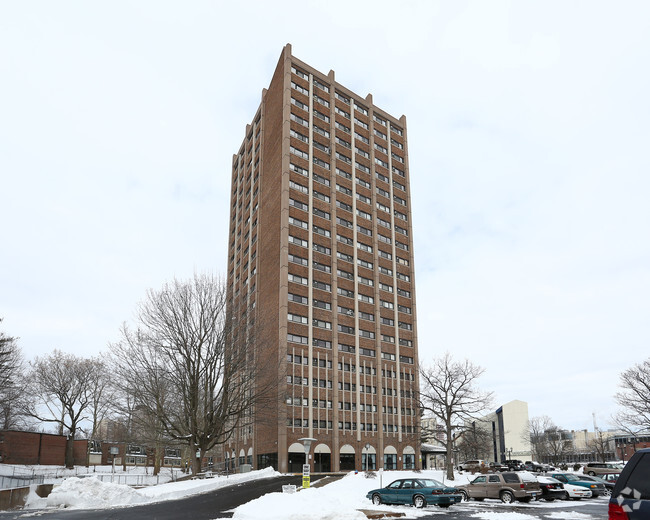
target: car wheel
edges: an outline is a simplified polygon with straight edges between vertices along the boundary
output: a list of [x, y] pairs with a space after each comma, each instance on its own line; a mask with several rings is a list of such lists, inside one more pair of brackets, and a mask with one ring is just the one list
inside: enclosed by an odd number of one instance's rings
[[608, 487], [604, 492], [604, 496], [611, 496], [612, 492]]
[[417, 495], [413, 497], [413, 503], [416, 508], [422, 508], [426, 505], [426, 501], [422, 495]]
[[378, 494], [374, 494], [372, 497], [372, 503], [375, 505], [379, 505], [382, 503], [381, 496]]
[[589, 471], [587, 474], [591, 476], [595, 476], [595, 472], [593, 471]]
[[501, 492], [500, 497], [501, 501], [508, 504], [513, 502], [514, 500], [514, 496], [512, 492], [506, 490]]
[[462, 497], [462, 501], [465, 502], [469, 501], [470, 498], [469, 495], [465, 490], [461, 490], [460, 493]]

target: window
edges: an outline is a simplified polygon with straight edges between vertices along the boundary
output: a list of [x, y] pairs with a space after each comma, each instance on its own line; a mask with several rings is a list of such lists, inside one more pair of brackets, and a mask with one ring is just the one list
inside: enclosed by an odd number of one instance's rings
[[302, 158], [307, 160], [309, 159], [309, 155], [308, 153], [296, 148], [292, 146], [290, 146], [290, 152]]
[[364, 267], [369, 269], [373, 269], [374, 267], [373, 263], [361, 259], [357, 259], [357, 264]]
[[412, 330], [412, 324], [405, 322], [400, 321], [398, 324], [399, 328], [406, 330]]
[[303, 210], [308, 211], [308, 205], [304, 203], [291, 198], [289, 200], [289, 205], [297, 208]]
[[338, 152], [336, 152], [335, 155], [336, 158], [340, 160], [349, 164], [351, 164], [352, 163], [351, 158], [350, 158], [347, 156]]
[[357, 169], [361, 171], [366, 173], [370, 173], [370, 169], [366, 166], [359, 163], [360, 162], [355, 162], [355, 165]]
[[324, 152], [329, 155], [330, 151], [330, 150], [329, 146], [324, 145], [318, 142], [319, 141], [314, 141], [313, 144], [314, 147]]
[[337, 309], [338, 313], [343, 314], [349, 316], [354, 316], [354, 310], [350, 308], [342, 306], [338, 306]]
[[373, 252], [373, 248], [372, 247], [361, 242], [358, 242], [357, 245], [358, 249], [371, 253]]
[[306, 80], [310, 79], [309, 78], [309, 76], [305, 73], [293, 66], [291, 68], [292, 73], [293, 73], [302, 78]]
[[314, 85], [322, 90], [327, 93], [329, 93], [329, 87], [326, 85], [315, 79], [314, 78], [313, 83]]
[[358, 277], [359, 283], [370, 286], [374, 286], [374, 281], [371, 279], [361, 276]]
[[302, 316], [290, 313], [288, 315], [288, 320], [294, 322], [303, 324], [307, 324], [308, 320], [306, 316]]
[[325, 202], [328, 203], [330, 202], [330, 198], [329, 196], [318, 191], [314, 190], [313, 192], [313, 196], [316, 198]]
[[375, 318], [374, 314], [370, 313], [362, 312], [364, 311], [359, 311], [359, 316], [361, 319], [365, 319], [365, 320], [374, 322], [375, 320]]
[[289, 281], [303, 285], [307, 285], [308, 283], [308, 279], [291, 273], [289, 273], [288, 276]]
[[331, 303], [318, 300], [314, 299], [313, 302], [313, 306], [319, 308], [327, 310], [331, 310]]
[[[395, 133], [401, 136], [403, 136], [403, 131], [399, 128], [391, 124], [391, 127], [390, 125], [391, 132]], [[392, 142], [392, 139], [391, 140]]]
[[308, 344], [308, 338], [304, 336], [296, 335], [292, 334], [288, 334], [287, 336], [287, 340], [288, 342], [304, 344]]
[[312, 319], [312, 324], [314, 327], [321, 328], [328, 330], [331, 330], [331, 323], [326, 321], [316, 319]]
[[400, 338], [399, 341], [399, 343], [401, 346], [412, 347], [412, 341], [410, 340]]
[[352, 195], [352, 190], [344, 186], [337, 183], [336, 186], [336, 190], [347, 195]]
[[307, 170], [292, 163], [290, 163], [290, 170], [294, 171], [295, 172], [304, 176], [308, 176], [308, 170]]
[[325, 185], [326, 186], [330, 186], [330, 182], [329, 179], [326, 178], [321, 176], [316, 173], [313, 173], [313, 178], [315, 181]]
[[370, 154], [365, 151], [357, 147], [356, 149], [356, 153], [366, 158], [370, 158]]
[[344, 110], [339, 108], [338, 106], [334, 106], [336, 107], [334, 109], [337, 114], [339, 114], [348, 119], [350, 118], [350, 114]]
[[350, 255], [337, 251], [337, 258], [352, 263], [353, 261], [353, 257]]
[[[377, 143], [374, 143], [374, 148], [379, 151], [384, 152], [382, 153], [388, 154], [388, 149], [381, 145]], [[376, 134], [376, 131], [375, 132]]]
[[352, 298], [354, 297], [354, 291], [353, 291], [340, 287], [337, 288], [337, 293], [342, 296], [344, 296]]
[[292, 129], [290, 131], [290, 135], [295, 138], [298, 139], [303, 142], [307, 143], [309, 142], [309, 138], [306, 136], [297, 132]]
[[350, 212], [352, 212], [352, 208], [353, 209], [351, 205], [341, 201], [337, 200], [336, 202], [336, 206]]
[[[331, 349], [331, 341], [329, 341], [313, 338], [312, 340], [312, 344], [313, 346], [322, 348]], [[331, 361], [328, 363], [330, 364], [329, 368], [331, 368]], [[320, 360], [323, 361], [325, 360]]]
[[305, 266], [309, 265], [308, 264], [308, 260], [305, 258], [296, 255], [290, 254], [288, 256], [288, 261], [294, 263]]
[[394, 326], [394, 320], [390, 318], [382, 317], [381, 318], [381, 323], [386, 325], [393, 326]]
[[337, 275], [343, 278], [345, 278], [349, 280], [353, 280], [354, 278], [354, 274], [347, 271], [339, 269], [337, 269]]
[[388, 292], [393, 293], [393, 287], [390, 285], [385, 284], [381, 282], [379, 284], [380, 289], [384, 290]]
[[328, 273], [331, 273], [331, 266], [314, 261], [312, 263], [313, 268], [320, 271]]
[[345, 171], [338, 168], [336, 168], [336, 174], [348, 179], [350, 179], [352, 178], [351, 174]]
[[372, 230], [363, 226], [359, 225], [357, 225], [357, 230], [358, 232], [368, 236], [372, 236]]
[[313, 225], [313, 232], [320, 235], [327, 237], [331, 237], [331, 232], [328, 230], [315, 225]]
[[353, 334], [356, 332], [355, 331], [354, 327], [347, 326], [345, 325], [339, 324], [338, 327], [338, 332], [349, 334]]
[[370, 183], [358, 177], [354, 180], [356, 180], [356, 183], [366, 188], [371, 189], [371, 187]]
[[327, 291], [331, 291], [331, 286], [330, 284], [314, 280], [313, 283], [313, 287], [322, 290]]
[[289, 219], [289, 223], [292, 225], [306, 229], [308, 228], [308, 223], [290, 216]]
[[390, 260], [392, 259], [392, 255], [389, 253], [382, 250], [379, 250], [379, 256], [388, 260]]
[[337, 223], [348, 228], [352, 229], [353, 227], [353, 223], [347, 220], [340, 217], [337, 217]]
[[289, 243], [292, 243], [296, 245], [304, 247], [308, 247], [308, 241], [299, 238], [291, 235], [289, 235]]
[[337, 237], [337, 241], [350, 245], [353, 245], [353, 240], [351, 239], [338, 234], [337, 233], [336, 239]]
[[354, 122], [355, 120], [355, 124], [356, 124], [363, 128], [367, 130], [369, 128], [367, 123], [366, 123], [355, 117]]
[[386, 120], [383, 119], [375, 114], [373, 114], [373, 120], [383, 126], [385, 126], [387, 125]]
[[390, 198], [390, 196], [389, 192], [379, 187], [376, 187], [376, 190], [377, 194], [381, 195], [387, 198]]
[[330, 220], [330, 214], [317, 208], [313, 208], [313, 214], [320, 217], [325, 219]]
[[373, 297], [362, 294], [358, 294], [358, 300], [363, 302], [370, 303], [374, 303], [374, 299]]
[[350, 99], [346, 96], [337, 91], [335, 91], [335, 97], [343, 102], [348, 104], [350, 103]]
[[350, 128], [336, 121], [335, 123], [335, 127], [349, 134], [350, 134], [351, 131]]
[[351, 145], [349, 142], [342, 139], [337, 136], [335, 140], [337, 144], [341, 144], [340, 145], [345, 147], [346, 148], [351, 149]]
[[309, 106], [299, 101], [292, 97], [291, 100], [291, 104], [303, 110], [308, 111], [309, 111]]
[[288, 296], [288, 300], [291, 301], [302, 304], [306, 304], [308, 303], [308, 299], [306, 297], [295, 294], [289, 293]]
[[354, 108], [358, 111], [362, 113], [367, 116], [368, 114], [368, 110], [362, 106], [356, 103], [356, 100], [354, 103]]
[[382, 307], [390, 309], [394, 309], [394, 305], [393, 302], [382, 300], [380, 300], [381, 305]]
[[330, 107], [329, 101], [328, 101], [316, 95], [313, 96], [313, 97], [315, 101], [324, 106], [328, 108]]
[[317, 110], [314, 110], [314, 116], [324, 121], [324, 122], [330, 122], [330, 118], [326, 114], [322, 113]]
[[329, 139], [330, 137], [330, 132], [316, 125], [313, 126], [313, 131]]
[[369, 139], [362, 135], [357, 132], [355, 132], [355, 138], [367, 144], [369, 144]]
[[361, 330], [360, 328], [359, 332], [359, 336], [371, 339], [374, 339], [375, 337], [375, 333], [371, 331]]
[[381, 334], [381, 339], [382, 341], [394, 344], [395, 342], [395, 337], [393, 336]]
[[329, 170], [330, 168], [330, 164], [316, 157], [313, 158], [313, 163], [325, 169]]

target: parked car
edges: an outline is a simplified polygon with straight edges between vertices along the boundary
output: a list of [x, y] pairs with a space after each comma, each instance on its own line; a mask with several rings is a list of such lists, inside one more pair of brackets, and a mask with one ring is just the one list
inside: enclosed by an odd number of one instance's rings
[[417, 478], [412, 478], [408, 479], [400, 479], [394, 481], [386, 487], [369, 491], [366, 496], [373, 504], [378, 505], [383, 503], [390, 504], [406, 504], [421, 508], [431, 504], [439, 505], [441, 507], [447, 507], [462, 500], [462, 496], [457, 488], [447, 486], [433, 479]]
[[615, 484], [620, 475], [620, 473], [616, 472], [617, 473], [612, 473], [602, 474], [597, 477], [600, 478], [605, 481], [610, 482]]
[[590, 489], [594, 498], [605, 494], [605, 487], [604, 483], [589, 482], [589, 481], [582, 479], [583, 475], [568, 473], [551, 473], [550, 476], [558, 480], [564, 484], [566, 490], [566, 484], [570, 484], [584, 487]]
[[581, 479], [588, 482], [602, 483], [605, 487], [604, 494], [605, 496], [609, 496], [614, 488], [615, 482], [605, 480], [599, 477], [600, 476], [581, 475]]
[[542, 494], [542, 498], [547, 501], [553, 501], [556, 499], [563, 499], [566, 497], [566, 493], [564, 489], [564, 485], [559, 481], [551, 477], [543, 476], [538, 476], [537, 480], [540, 486]]
[[524, 470], [524, 465], [523, 461], [515, 459], [511, 459], [513, 460], [507, 460], [502, 463], [506, 466], [507, 466], [509, 471], [517, 471]]
[[480, 460], [471, 460], [460, 463], [458, 467], [459, 471], [465, 471], [478, 472], [482, 469], [486, 467], [486, 464], [484, 460], [478, 459]]
[[621, 472], [609, 501], [609, 520], [645, 520], [650, 518], [650, 447], [638, 451], [632, 456]]
[[619, 472], [623, 469], [623, 465], [618, 463], [603, 463], [591, 462], [586, 464], [583, 470], [584, 473], [592, 476], [597, 475], [610, 473]]
[[488, 471], [494, 472], [498, 472], [507, 471], [508, 467], [504, 465], [497, 462], [489, 462], [488, 467]]
[[582, 498], [592, 498], [592, 491], [589, 489], [582, 486], [567, 483], [562, 485], [564, 485], [565, 499], [579, 500]]
[[526, 471], [537, 472], [544, 472], [552, 470], [553, 468], [547, 464], [545, 464], [533, 461], [525, 461], [524, 464], [524, 468]]
[[505, 503], [511, 503], [517, 500], [524, 502], [529, 502], [533, 499], [538, 499], [543, 494], [539, 483], [534, 476], [526, 472], [519, 473], [511, 472], [498, 473], [478, 476], [474, 480], [467, 484], [457, 486], [465, 501], [472, 498], [476, 500], [481, 501], [487, 498], [500, 499]]

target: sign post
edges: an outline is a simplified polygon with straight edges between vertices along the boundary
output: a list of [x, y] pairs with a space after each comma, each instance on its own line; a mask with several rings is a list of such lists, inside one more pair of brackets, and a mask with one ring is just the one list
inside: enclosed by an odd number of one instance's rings
[[304, 464], [303, 466], [303, 470], [302, 487], [305, 489], [310, 487], [310, 464]]

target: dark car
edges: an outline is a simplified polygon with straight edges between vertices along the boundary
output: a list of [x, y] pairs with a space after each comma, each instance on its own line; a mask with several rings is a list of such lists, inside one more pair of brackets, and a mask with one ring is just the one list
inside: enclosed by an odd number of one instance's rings
[[488, 471], [495, 472], [497, 472], [508, 471], [508, 467], [504, 465], [497, 462], [490, 462], [488, 465]]
[[534, 476], [526, 472], [521, 473], [507, 472], [502, 473], [483, 475], [476, 478], [468, 484], [458, 486], [459, 491], [463, 496], [464, 501], [472, 498], [479, 501], [489, 498], [499, 499], [505, 503], [511, 503], [517, 500], [524, 502], [529, 502], [533, 499], [538, 499], [542, 493], [540, 486], [537, 480]]
[[609, 496], [614, 488], [615, 482], [610, 481], [599, 478], [602, 476], [581, 475], [581, 479], [588, 482], [602, 483], [605, 487], [604, 495]]
[[552, 473], [549, 475], [563, 483], [566, 483], [583, 487], [590, 489], [594, 498], [606, 494], [605, 483], [592, 482], [585, 480], [583, 475], [568, 473]]
[[650, 518], [650, 448], [645, 448], [636, 452], [627, 463], [616, 482], [609, 504], [609, 520], [645, 520]]
[[503, 462], [503, 465], [507, 466], [509, 471], [516, 471], [525, 470], [523, 461], [515, 459], [511, 459], [513, 460], [507, 460]]
[[541, 490], [542, 494], [542, 498], [547, 501], [553, 501], [556, 499], [563, 499], [566, 497], [566, 493], [564, 489], [564, 485], [559, 481], [551, 477], [539, 476], [537, 479], [539, 483]]
[[369, 499], [376, 505], [383, 504], [404, 504], [413, 505], [418, 508], [422, 508], [429, 504], [439, 505], [441, 507], [448, 507], [453, 504], [460, 502], [462, 497], [457, 488], [447, 486], [433, 479], [419, 478], [409, 478], [396, 480], [384, 488], [376, 489], [369, 491], [365, 497]]

